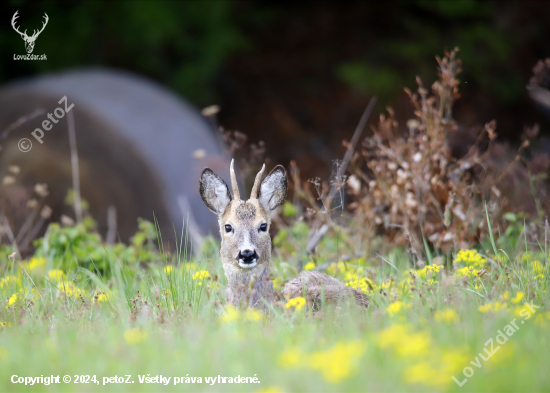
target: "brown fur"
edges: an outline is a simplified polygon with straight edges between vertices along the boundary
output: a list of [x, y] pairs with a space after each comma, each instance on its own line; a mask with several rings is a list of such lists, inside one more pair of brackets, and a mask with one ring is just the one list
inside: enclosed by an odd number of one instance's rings
[[299, 296], [305, 296], [308, 301], [312, 304], [316, 310], [322, 302], [323, 296], [326, 303], [337, 304], [353, 296], [357, 304], [366, 308], [369, 304], [368, 298], [361, 292], [346, 286], [340, 281], [323, 273], [315, 271], [303, 271], [299, 276], [286, 284], [282, 292], [285, 298], [291, 298]]
[[[270, 302], [275, 295], [270, 278], [271, 242], [269, 231], [259, 232], [257, 228], [263, 223], [270, 225], [270, 216], [261, 205], [258, 200], [233, 200], [219, 219], [221, 242], [220, 255], [229, 286], [227, 291], [228, 301], [234, 304], [240, 303], [244, 298], [248, 297], [247, 305], [255, 307], [263, 304], [260, 300], [261, 296]], [[246, 239], [254, 247], [259, 258], [255, 267], [249, 269], [245, 269], [239, 266], [237, 259], [239, 251], [243, 249], [243, 244]], [[229, 234], [224, 231], [227, 224], [232, 225], [234, 232]]]
[[[250, 307], [265, 308], [265, 302], [270, 303], [277, 297], [270, 277], [271, 255], [271, 239], [269, 235], [270, 219], [270, 211], [283, 203], [287, 193], [286, 173], [282, 166], [278, 166], [258, 185], [263, 169], [258, 176], [253, 190], [257, 190], [257, 195], [251, 195], [250, 199], [245, 201], [238, 198], [233, 199], [225, 182], [208, 168], [203, 171], [200, 183], [200, 193], [206, 206], [218, 215], [220, 229], [221, 243], [220, 253], [224, 270], [229, 284], [226, 290], [228, 302], [235, 305], [243, 303]], [[336, 279], [320, 272], [305, 271], [286, 284], [282, 292], [286, 299], [304, 295], [315, 310], [319, 307], [323, 298], [328, 303], [338, 303], [345, 299], [354, 297], [358, 305], [368, 308], [369, 300], [365, 295], [358, 291], [348, 287]], [[238, 256], [245, 250], [256, 251], [257, 260], [250, 265], [242, 265]], [[262, 231], [260, 226], [267, 223], [267, 231]], [[226, 225], [230, 225], [231, 231], [226, 231]]]

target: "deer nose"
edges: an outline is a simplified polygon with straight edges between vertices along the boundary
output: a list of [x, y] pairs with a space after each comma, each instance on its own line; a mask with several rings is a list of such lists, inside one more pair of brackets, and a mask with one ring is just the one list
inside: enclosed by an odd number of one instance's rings
[[250, 257], [254, 255], [255, 251], [247, 250], [243, 250], [241, 253], [241, 255], [245, 258]]
[[256, 251], [254, 251], [246, 249], [247, 250], [240, 251], [238, 257], [238, 259], [243, 261], [245, 263], [251, 263], [258, 259], [258, 255], [257, 255]]

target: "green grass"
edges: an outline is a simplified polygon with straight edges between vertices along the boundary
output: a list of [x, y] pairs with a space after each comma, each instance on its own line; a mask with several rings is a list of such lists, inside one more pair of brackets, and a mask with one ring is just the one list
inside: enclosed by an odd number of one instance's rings
[[[442, 269], [433, 265], [414, 271], [404, 252], [393, 252], [383, 256], [390, 264], [378, 258], [356, 260], [331, 266], [327, 272], [352, 285], [363, 289], [372, 297], [372, 307], [365, 311], [352, 304], [324, 308], [319, 312], [286, 308], [284, 300], [275, 303], [268, 315], [226, 309], [224, 293], [225, 279], [218, 256], [213, 255], [185, 263], [185, 252], [177, 251], [174, 256], [157, 253], [158, 263], [128, 265], [110, 249], [104, 248], [106, 268], [94, 272], [78, 262], [62, 275], [50, 273], [71, 259], [64, 253], [53, 252], [22, 263], [2, 257], [0, 279], [0, 338], [0, 391], [209, 391], [270, 392], [418, 391], [549, 391], [550, 342], [549, 281], [548, 257], [537, 245], [526, 251], [525, 239], [518, 239], [516, 250], [500, 251], [498, 263], [492, 253], [459, 252], [453, 265]], [[484, 355], [485, 343], [497, 336], [514, 319], [518, 328], [486, 363], [478, 354]], [[72, 383], [27, 386], [10, 382], [13, 375], [27, 377], [69, 375]], [[206, 377], [256, 377], [261, 383], [206, 383]], [[171, 377], [167, 386], [140, 383], [139, 375]], [[292, 274], [276, 259], [272, 274], [281, 280]], [[132, 383], [102, 385], [104, 377], [128, 376]], [[93, 375], [98, 383], [74, 384], [75, 375]], [[471, 367], [473, 374], [461, 388], [450, 377], [464, 381], [464, 367]], [[526, 320], [531, 311], [524, 305], [526, 301], [540, 307]], [[202, 383], [185, 383], [185, 377], [202, 377]], [[175, 376], [182, 382], [174, 385]]]

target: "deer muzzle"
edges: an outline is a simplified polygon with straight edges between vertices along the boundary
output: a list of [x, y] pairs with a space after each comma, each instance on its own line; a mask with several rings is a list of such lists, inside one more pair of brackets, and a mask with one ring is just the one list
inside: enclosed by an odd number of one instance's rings
[[248, 269], [246, 268], [251, 268], [257, 265], [257, 260], [258, 262], [259, 257], [256, 251], [254, 250], [245, 249], [245, 250], [240, 251], [237, 257], [237, 260], [240, 267], [243, 268]]

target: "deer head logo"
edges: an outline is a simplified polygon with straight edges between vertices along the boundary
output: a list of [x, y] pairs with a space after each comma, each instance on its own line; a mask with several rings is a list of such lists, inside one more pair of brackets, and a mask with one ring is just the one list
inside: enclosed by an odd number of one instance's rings
[[17, 10], [12, 19], [11, 24], [15, 31], [20, 34], [24, 41], [26, 50], [29, 55], [33, 51], [36, 39], [38, 36], [44, 29], [47, 24], [49, 19], [46, 12], [44, 16], [45, 20], [42, 27], [40, 31], [34, 30], [33, 36], [28, 36], [25, 29], [24, 33], [19, 31], [16, 25], [16, 20], [19, 16]]

